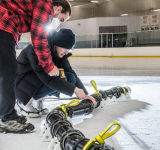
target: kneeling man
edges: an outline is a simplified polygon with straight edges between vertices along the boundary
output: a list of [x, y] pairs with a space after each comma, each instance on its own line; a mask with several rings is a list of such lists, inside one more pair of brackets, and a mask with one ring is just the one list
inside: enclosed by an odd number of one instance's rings
[[[71, 96], [75, 93], [77, 97], [81, 100], [82, 99], [89, 99], [95, 104], [96, 102], [94, 98], [88, 95], [88, 93], [83, 84], [74, 71], [71, 66], [67, 58], [72, 55], [70, 52], [73, 48], [75, 44], [75, 35], [71, 29], [67, 29], [61, 28], [58, 32], [54, 31], [51, 32], [48, 37], [48, 41], [53, 63], [54, 61], [54, 68], [52, 73], [47, 74], [39, 63], [37, 56], [34, 51], [34, 47], [30, 44], [22, 51], [17, 59], [18, 63], [18, 72], [16, 78], [16, 89], [17, 107], [18, 105], [17, 111], [22, 114], [29, 117], [39, 117], [43, 114], [47, 114], [48, 110], [43, 108], [43, 97], [50, 95], [54, 95], [59, 97], [59, 93], [62, 93]], [[66, 76], [65, 80], [59, 76], [59, 68], [63, 68]]]

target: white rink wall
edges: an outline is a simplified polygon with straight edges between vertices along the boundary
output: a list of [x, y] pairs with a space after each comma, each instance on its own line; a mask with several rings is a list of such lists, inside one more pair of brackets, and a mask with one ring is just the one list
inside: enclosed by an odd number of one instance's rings
[[75, 56], [160, 56], [160, 47], [128, 47], [126, 48], [99, 48], [83, 49], [74, 49], [72, 53], [74, 57]]
[[[72, 53], [74, 57], [75, 56], [89, 56], [87, 57], [94, 56], [106, 56], [111, 57], [116, 56], [114, 57], [119, 56], [134, 56], [132, 57], [137, 56], [138, 57], [149, 56], [160, 56], [160, 47], [128, 47], [124, 48], [125, 47], [121, 48], [98, 48], [82, 49], [74, 49]], [[16, 50], [16, 55], [18, 56], [21, 51], [22, 50]]]

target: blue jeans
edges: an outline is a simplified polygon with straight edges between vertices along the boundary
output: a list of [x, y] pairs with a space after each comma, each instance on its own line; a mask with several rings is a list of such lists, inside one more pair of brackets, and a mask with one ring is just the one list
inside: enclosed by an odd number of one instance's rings
[[[59, 97], [59, 94], [61, 94], [57, 91], [50, 88], [44, 84], [42, 84], [34, 95], [33, 97], [36, 101], [37, 100], [48, 95], [53, 95]], [[75, 84], [76, 82], [76, 78], [74, 74], [69, 72], [65, 72], [66, 78], [64, 78], [64, 80], [72, 84]]]

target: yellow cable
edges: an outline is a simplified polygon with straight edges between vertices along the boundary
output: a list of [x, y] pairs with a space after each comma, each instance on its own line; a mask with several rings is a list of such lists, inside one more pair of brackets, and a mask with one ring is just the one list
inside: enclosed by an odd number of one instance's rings
[[[109, 137], [116, 133], [120, 128], [120, 126], [117, 122], [113, 122], [115, 123], [110, 124], [101, 134], [97, 136], [93, 139], [88, 141], [88, 143], [84, 146], [83, 150], [87, 150], [96, 142], [98, 142], [100, 144], [104, 144], [105, 143], [104, 140]], [[115, 125], [117, 125], [117, 127], [113, 130], [107, 133], [105, 132], [109, 131], [110, 128], [114, 126]]]
[[77, 106], [79, 103], [79, 99], [76, 99], [72, 101], [65, 105], [61, 106], [59, 106], [52, 110], [55, 110], [59, 108], [61, 108], [64, 113], [65, 113], [67, 119], [67, 112], [66, 108], [68, 107]]
[[95, 94], [99, 94], [102, 101], [102, 97], [101, 92], [100, 94], [97, 88], [97, 86], [94, 80], [91, 80], [90, 82], [93, 87], [94, 88], [96, 92], [93, 93]]
[[116, 86], [122, 88], [123, 92], [124, 90], [124, 95], [126, 95], [126, 92], [125, 88], [124, 88], [120, 86]]

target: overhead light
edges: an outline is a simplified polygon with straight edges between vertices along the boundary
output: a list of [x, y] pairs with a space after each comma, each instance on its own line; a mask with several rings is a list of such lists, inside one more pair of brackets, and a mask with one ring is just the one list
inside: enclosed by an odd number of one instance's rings
[[121, 14], [121, 16], [128, 16], [128, 14]]
[[153, 11], [160, 11], [160, 9], [156, 9]]
[[98, 3], [98, 1], [90, 1], [93, 3]]

